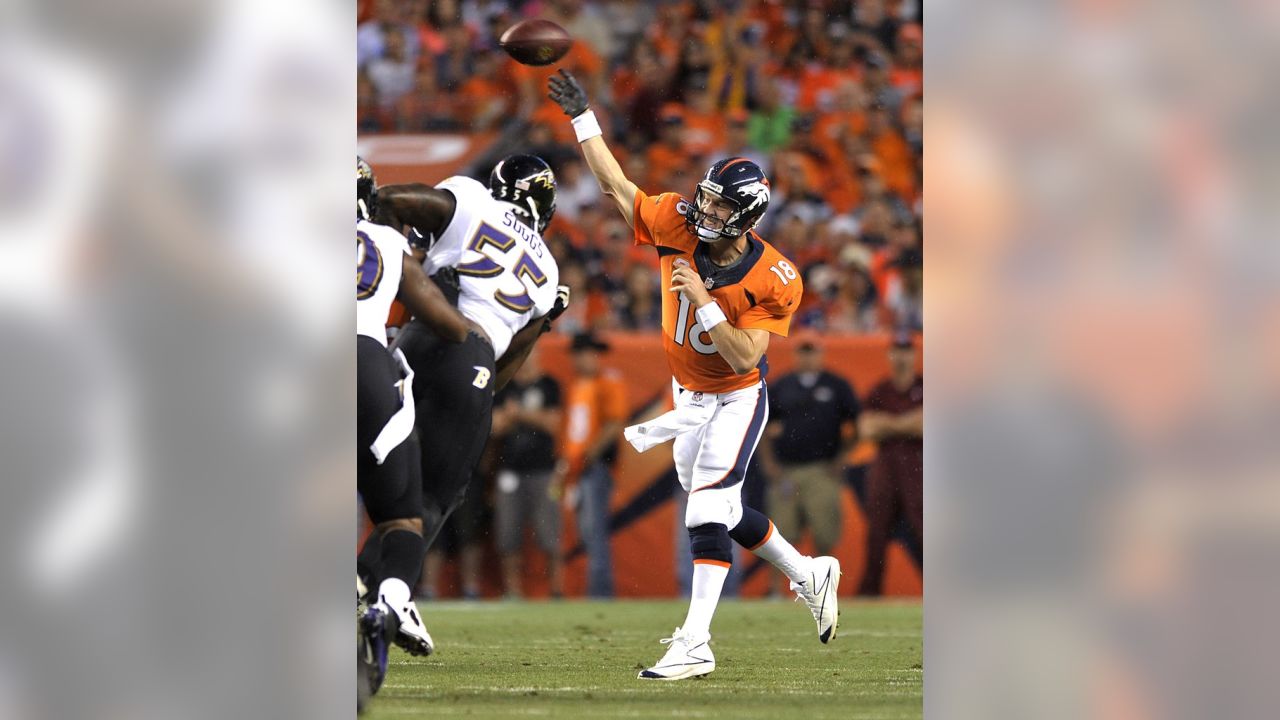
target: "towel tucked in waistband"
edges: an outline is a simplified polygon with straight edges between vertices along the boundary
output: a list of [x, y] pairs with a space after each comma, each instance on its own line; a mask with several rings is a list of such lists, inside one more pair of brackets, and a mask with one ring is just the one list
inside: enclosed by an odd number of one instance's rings
[[676, 408], [652, 420], [624, 428], [624, 438], [639, 452], [644, 452], [653, 447], [673, 439], [680, 434], [700, 428], [710, 420], [716, 409], [718, 395], [685, 390], [676, 392]]

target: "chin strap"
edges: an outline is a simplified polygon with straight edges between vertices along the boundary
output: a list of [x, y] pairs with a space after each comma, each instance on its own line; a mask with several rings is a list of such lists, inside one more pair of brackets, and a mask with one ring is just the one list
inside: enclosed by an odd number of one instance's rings
[[534, 199], [530, 196], [526, 196], [526, 202], [529, 207], [530, 215], [533, 221], [533, 229], [536, 231], [541, 232], [540, 223], [540, 218]]

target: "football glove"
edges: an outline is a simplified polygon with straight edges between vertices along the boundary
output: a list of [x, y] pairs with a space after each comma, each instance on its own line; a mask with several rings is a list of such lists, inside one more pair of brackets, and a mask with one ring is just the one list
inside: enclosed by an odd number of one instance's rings
[[543, 324], [542, 333], [551, 331], [552, 323], [566, 311], [569, 304], [571, 293], [569, 286], [565, 285], [558, 285], [556, 299], [551, 310], [546, 314], [547, 322]]
[[572, 74], [563, 69], [559, 70], [560, 76], [552, 76], [549, 81], [550, 92], [549, 97], [560, 106], [567, 116], [574, 118], [586, 112], [588, 108], [588, 100], [585, 90]]

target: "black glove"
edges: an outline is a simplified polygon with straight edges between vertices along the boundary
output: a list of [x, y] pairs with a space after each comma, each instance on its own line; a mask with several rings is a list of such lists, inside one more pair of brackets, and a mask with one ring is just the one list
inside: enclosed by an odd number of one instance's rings
[[571, 293], [569, 286], [560, 284], [557, 288], [557, 296], [552, 308], [546, 315], [547, 321], [544, 325], [543, 332], [548, 332], [551, 328], [551, 324], [566, 311], [569, 304]]
[[549, 97], [561, 107], [565, 114], [572, 118], [577, 117], [588, 110], [588, 99], [585, 91], [577, 80], [568, 72], [562, 68], [559, 72], [561, 77], [552, 76], [549, 81], [550, 92]]

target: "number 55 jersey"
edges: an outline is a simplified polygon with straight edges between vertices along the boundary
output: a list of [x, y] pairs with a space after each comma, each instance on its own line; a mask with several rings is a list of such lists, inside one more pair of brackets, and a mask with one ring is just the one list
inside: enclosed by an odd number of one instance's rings
[[554, 305], [559, 277], [557, 264], [539, 234], [519, 221], [508, 204], [494, 199], [487, 187], [472, 178], [453, 176], [438, 184], [437, 188], [450, 191], [456, 197], [456, 208], [452, 220], [428, 252], [424, 267], [429, 276], [444, 267], [456, 267], [460, 288], [458, 308], [462, 314], [482, 327], [492, 342], [495, 359], [502, 357], [514, 335], [533, 319], [546, 315]]
[[707, 246], [686, 229], [685, 218], [688, 202], [674, 192], [653, 196], [637, 191], [634, 210], [635, 244], [655, 246], [660, 259], [663, 301], [662, 310], [663, 343], [670, 370], [677, 383], [685, 389], [709, 393], [722, 393], [750, 387], [760, 381], [767, 370], [767, 361], [762, 357], [759, 367], [739, 376], [720, 355], [714, 343], [698, 322], [692, 303], [681, 294], [669, 292], [672, 273], [679, 264], [691, 265], [704, 281], [711, 296], [723, 310], [730, 324], [740, 329], [762, 329], [783, 337], [788, 334], [792, 315], [799, 305], [804, 288], [796, 268], [772, 246], [750, 230], [747, 249], [737, 261], [725, 267], [715, 265], [707, 254]]

